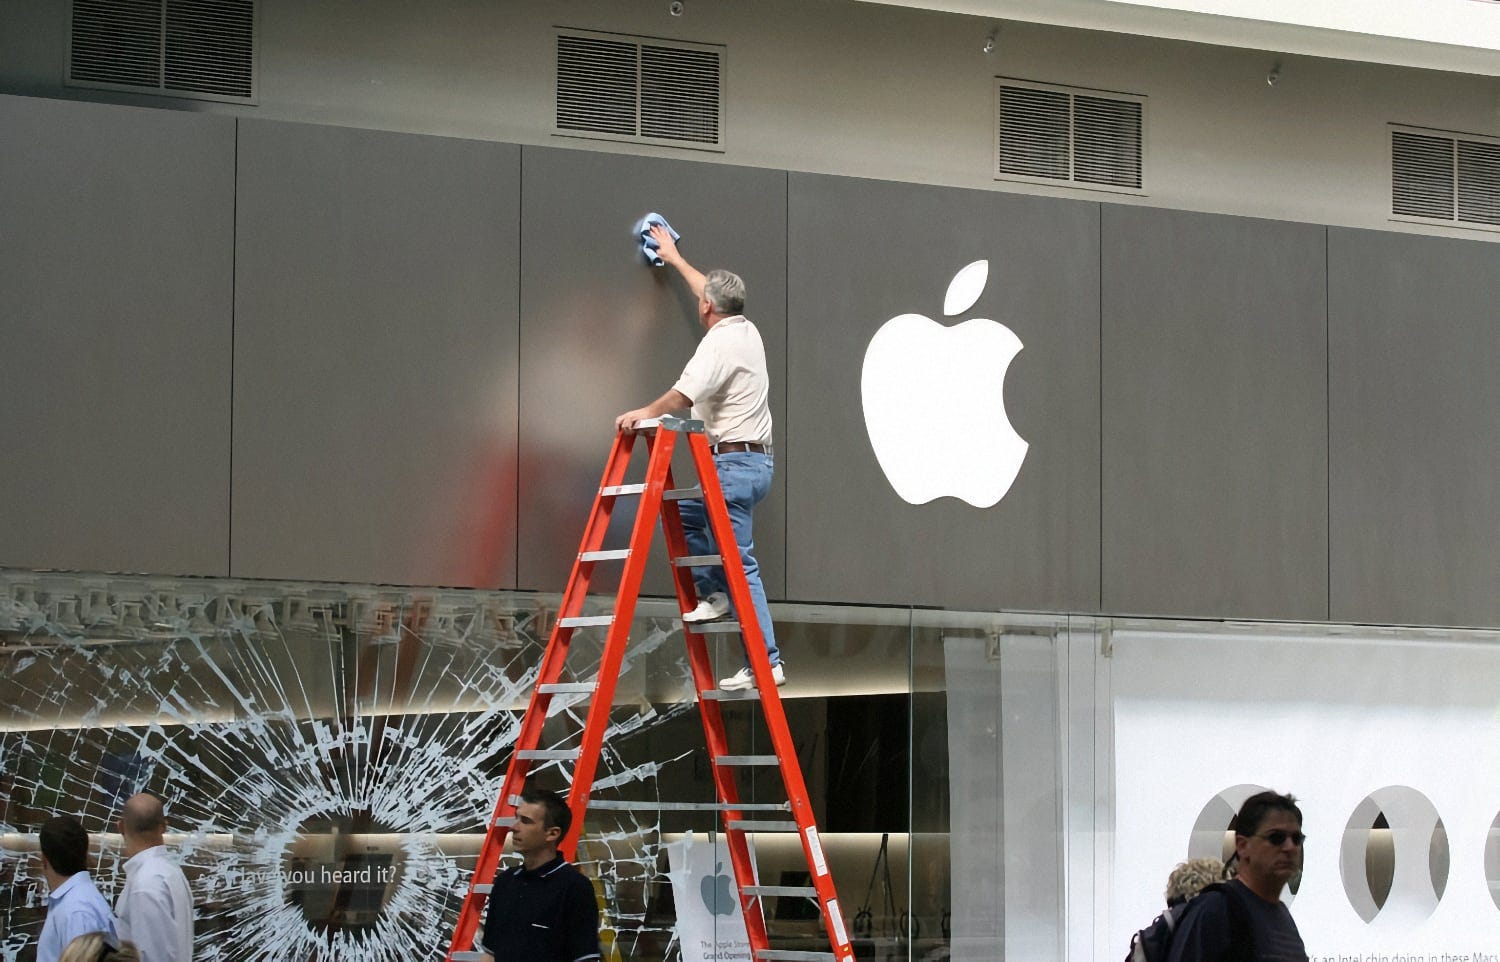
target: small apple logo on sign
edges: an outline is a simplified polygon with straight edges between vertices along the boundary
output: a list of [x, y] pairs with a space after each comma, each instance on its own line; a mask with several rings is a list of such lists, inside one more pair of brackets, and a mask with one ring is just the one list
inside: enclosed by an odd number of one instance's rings
[[[1024, 345], [1004, 324], [976, 317], [949, 328], [919, 314], [904, 314], [888, 320], [873, 336], [864, 357], [861, 385], [865, 423], [874, 453], [893, 490], [906, 502], [919, 506], [944, 496], [956, 497], [977, 508], [989, 508], [1000, 501], [1013, 484], [1030, 446], [1012, 428], [1004, 407], [1004, 378], [1009, 365]], [[962, 268], [951, 281], [944, 304], [944, 316], [954, 316], [971, 308], [985, 288], [989, 261], [981, 259]]]
[[715, 862], [715, 874], [703, 877], [700, 883], [700, 891], [706, 908], [715, 916], [732, 916], [736, 907], [731, 889], [731, 880], [729, 876], [721, 873], [722, 862]]

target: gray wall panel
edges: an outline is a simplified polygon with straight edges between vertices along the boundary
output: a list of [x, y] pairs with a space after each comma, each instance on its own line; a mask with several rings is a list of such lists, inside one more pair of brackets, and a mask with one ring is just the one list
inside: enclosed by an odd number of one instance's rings
[[0, 565], [224, 575], [228, 570], [230, 367], [234, 120], [174, 112], [0, 96], [0, 380], [6, 392], [0, 431], [6, 466], [0, 473]]
[[233, 573], [237, 576], [345, 580], [408, 584], [513, 587], [516, 418], [519, 148], [511, 145], [284, 123], [242, 121], [239, 144], [235, 356]]
[[1331, 228], [1329, 240], [1329, 282], [1331, 369], [1331, 617], [1337, 620], [1401, 624], [1500, 626], [1500, 484], [1500, 381], [1493, 373], [1500, 346], [1495, 307], [1500, 303], [1500, 247], [1490, 244]]
[[1106, 205], [1102, 225], [1103, 604], [1108, 612], [1318, 620], [1327, 618], [1327, 355], [1325, 309], [1325, 230], [1318, 226]]
[[[772, 379], [771, 403], [778, 445], [787, 436], [785, 370], [786, 175], [781, 172], [530, 146], [524, 150], [521, 371], [520, 588], [560, 591], [564, 586], [612, 440], [614, 416], [654, 400], [673, 385], [701, 337], [693, 299], [673, 269], [649, 267], [630, 231], [637, 219], [652, 210], [660, 212], [682, 233], [681, 251], [700, 271], [722, 266], [741, 275], [747, 284], [747, 314], [762, 332]], [[756, 544], [769, 596], [784, 596], [785, 496], [792, 466], [779, 449], [776, 484], [755, 515]], [[658, 537], [657, 558], [647, 569], [647, 591], [669, 593], [670, 581]]]
[[[822, 600], [1091, 611], [1098, 607], [1098, 207], [1094, 204], [795, 173], [790, 185], [789, 424], [784, 434], [790, 462], [788, 592], [792, 597]], [[914, 312], [951, 326], [967, 318], [989, 318], [1010, 327], [1023, 344], [1004, 381], [1004, 406], [1015, 429], [1030, 445], [1014, 484], [1000, 502], [983, 510], [949, 496], [915, 506], [897, 496], [877, 461], [866, 429], [861, 387], [863, 359], [871, 339], [889, 318]], [[942, 317], [946, 290], [959, 268], [981, 258], [990, 261], [989, 281], [974, 307], [949, 320]], [[910, 396], [909, 403], [936, 418], [971, 421], [976, 444], [991, 430], [980, 425], [999, 412], [968, 409], [956, 384], [931, 396]], [[916, 432], [907, 454], [949, 478], [970, 452], [967, 448], [926, 455]]]

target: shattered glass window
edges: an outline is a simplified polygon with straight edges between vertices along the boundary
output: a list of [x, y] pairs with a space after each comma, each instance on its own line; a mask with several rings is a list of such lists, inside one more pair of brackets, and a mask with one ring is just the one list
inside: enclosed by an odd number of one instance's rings
[[[33, 958], [46, 898], [33, 833], [52, 814], [75, 814], [100, 845], [90, 869], [111, 903], [124, 868], [115, 821], [125, 797], [147, 789], [166, 799], [170, 848], [180, 856], [197, 904], [198, 960], [296, 959], [403, 960], [438, 957], [446, 949], [544, 647], [556, 598], [479, 592], [438, 594], [291, 586], [5, 574], [0, 584], [0, 671], [6, 693], [0, 724], [0, 959]], [[596, 880], [608, 911], [623, 916], [628, 941], [670, 942], [671, 920], [648, 923], [661, 842], [656, 820], [591, 815], [579, 867]], [[644, 734], [693, 706], [679, 695], [644, 697], [644, 667], [669, 634], [645, 618], [627, 658], [596, 785], [650, 800], [664, 764]], [[557, 696], [552, 711], [560, 732], [582, 696]], [[597, 657], [576, 644], [572, 663], [582, 677], [597, 670]], [[543, 769], [534, 775], [543, 788], [566, 789], [562, 773]], [[616, 941], [615, 918], [606, 915], [607, 940]]]
[[[558, 597], [528, 593], [0, 571], [0, 933], [0, 961], [31, 962], [44, 919], [46, 887], [37, 857], [36, 830], [56, 813], [77, 816], [94, 841], [89, 870], [112, 904], [125, 874], [117, 821], [124, 799], [143, 789], [164, 797], [168, 820], [167, 850], [183, 864], [196, 903], [196, 958], [208, 962], [398, 962], [442, 958], [449, 944], [557, 611]], [[949, 718], [945, 709], [956, 627], [914, 629], [909, 609], [779, 605], [773, 610], [792, 676], [781, 702], [859, 958], [950, 959], [951, 907]], [[729, 856], [714, 808], [715, 787], [675, 600], [641, 598], [636, 610], [576, 860], [599, 894], [603, 959], [683, 962], [748, 957]], [[827, 931], [815, 901], [783, 893], [761, 897], [773, 949], [827, 953]], [[808, 865], [796, 835], [755, 832], [752, 842], [759, 884], [789, 888], [809, 885]], [[772, 752], [757, 701], [719, 701], [729, 746], [750, 756]], [[575, 748], [588, 712], [588, 693], [554, 693], [539, 748]], [[590, 681], [597, 673], [604, 633], [575, 632], [564, 681]], [[740, 799], [767, 808], [787, 801], [780, 775], [751, 770], [740, 776]], [[961, 811], [977, 838], [991, 838], [1000, 820], [993, 794], [966, 792]], [[538, 788], [566, 791], [570, 762], [538, 762], [531, 775]], [[710, 642], [713, 663], [728, 675], [744, 661], [737, 635]], [[962, 674], [977, 679], [997, 669], [981, 657]], [[612, 599], [591, 598], [583, 613], [602, 612]], [[978, 868], [998, 884], [998, 866]]]

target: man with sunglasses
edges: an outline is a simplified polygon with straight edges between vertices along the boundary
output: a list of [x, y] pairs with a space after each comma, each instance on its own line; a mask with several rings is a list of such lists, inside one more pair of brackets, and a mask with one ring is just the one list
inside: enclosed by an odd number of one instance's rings
[[1280, 895], [1288, 883], [1301, 872], [1303, 861], [1302, 815], [1293, 796], [1267, 791], [1251, 796], [1242, 806], [1235, 820], [1235, 851], [1230, 863], [1238, 865], [1235, 879], [1219, 890], [1210, 890], [1192, 901], [1172, 940], [1168, 962], [1306, 962], [1307, 956], [1298, 929]]

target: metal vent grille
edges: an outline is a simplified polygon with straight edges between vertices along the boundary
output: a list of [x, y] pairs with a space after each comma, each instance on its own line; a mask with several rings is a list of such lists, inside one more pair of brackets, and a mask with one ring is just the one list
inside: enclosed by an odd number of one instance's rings
[[689, 141], [706, 144], [717, 144], [719, 139], [720, 101], [720, 57], [707, 51], [643, 45], [641, 49], [641, 134], [647, 137]]
[[1070, 179], [1071, 137], [1070, 96], [1057, 91], [1001, 86], [999, 100], [998, 173], [1066, 180]]
[[1472, 141], [1458, 140], [1457, 182], [1458, 202], [1457, 220], [1464, 222], [1500, 226], [1500, 144]]
[[671, 44], [626, 36], [559, 32], [557, 44], [556, 128], [559, 133], [713, 149], [722, 145], [723, 94], [722, 89], [723, 48], [700, 45]]
[[556, 124], [559, 129], [573, 131], [589, 131], [631, 136], [637, 131], [638, 64], [638, 48], [635, 44], [592, 38], [559, 35], [558, 42]]
[[1454, 139], [1426, 136], [1394, 131], [1392, 139], [1393, 173], [1393, 213], [1410, 216], [1455, 219]]
[[1069, 88], [999, 80], [996, 92], [996, 177], [1063, 182], [1084, 186], [1137, 191], [1143, 187], [1144, 155], [1144, 98], [1128, 96], [1110, 96]]
[[103, 83], [155, 88], [161, 85], [161, 38], [162, 0], [73, 0], [70, 58], [72, 81]]
[[1474, 139], [1440, 132], [1416, 132], [1397, 129], [1392, 131], [1392, 214], [1403, 216], [1489, 226], [1500, 226], [1500, 141]]
[[1142, 183], [1142, 108], [1140, 103], [1077, 95], [1074, 102], [1075, 152], [1074, 176], [1079, 182], [1140, 189]]
[[70, 85], [132, 90], [206, 99], [248, 101], [254, 98], [254, 0], [73, 0], [67, 81]]

